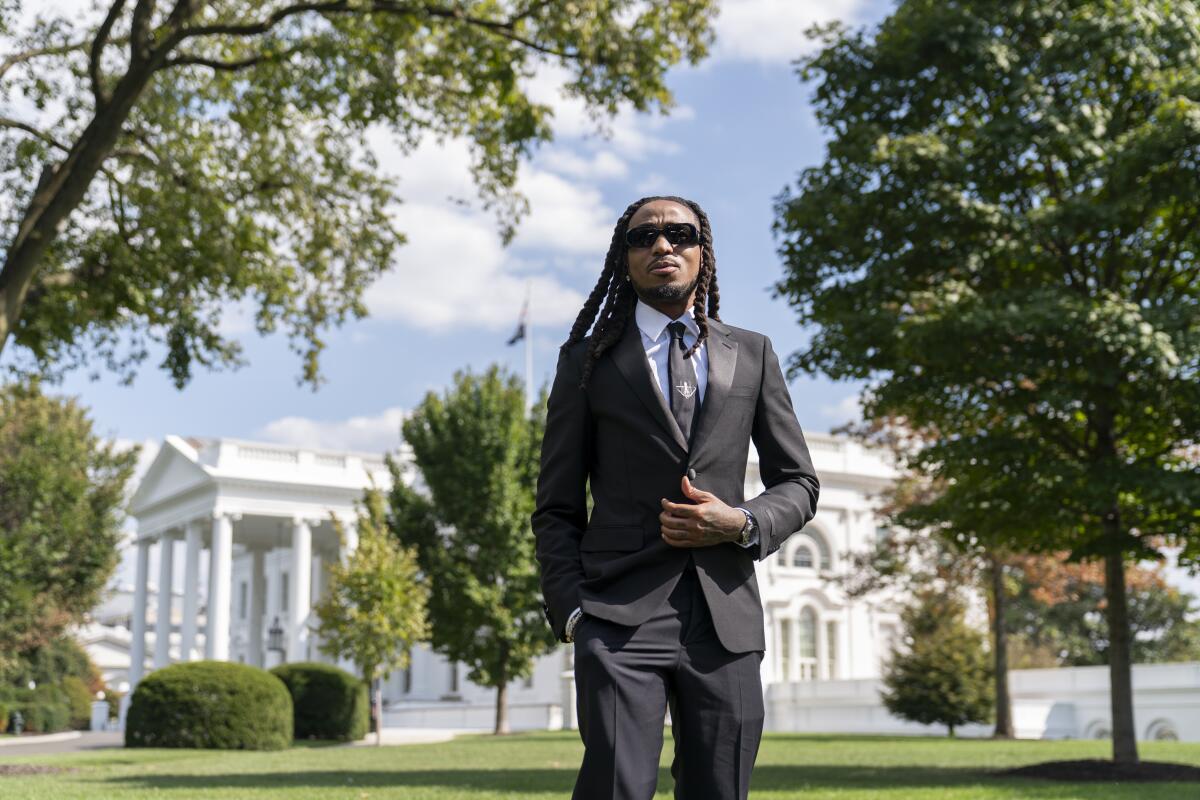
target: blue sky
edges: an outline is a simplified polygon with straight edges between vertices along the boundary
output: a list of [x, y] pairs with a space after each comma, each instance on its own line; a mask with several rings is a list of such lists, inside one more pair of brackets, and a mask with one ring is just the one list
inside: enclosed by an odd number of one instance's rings
[[[713, 226], [724, 321], [768, 334], [781, 357], [804, 346], [808, 336], [782, 301], [771, 299], [769, 287], [782, 273], [771, 232], [773, 198], [804, 168], [823, 160], [826, 135], [816, 125], [809, 102], [811, 87], [800, 84], [791, 61], [812, 46], [801, 33], [812, 21], [838, 18], [852, 25], [875, 25], [894, 4], [891, 0], [827, 0], [821, 4], [784, 0], [724, 0], [713, 55], [698, 67], [677, 67], [668, 78], [678, 104], [668, 116], [623, 113], [610, 123], [610, 137], [598, 137], [582, 108], [556, 92], [562, 75], [547, 67], [528, 85], [532, 95], [554, 106], [556, 141], [541, 148], [523, 169], [519, 184], [532, 206], [511, 247], [502, 248], [491, 215], [447, 199], [474, 197], [463, 142], [425, 143], [414, 153], [400, 154], [383, 131], [371, 138], [383, 168], [400, 179], [397, 225], [409, 237], [392, 270], [366, 295], [371, 317], [328, 333], [321, 367], [328, 382], [316, 391], [297, 385], [300, 363], [282, 335], [261, 338], [253, 331], [248, 308], [233, 306], [224, 317], [223, 330], [241, 340], [249, 365], [236, 371], [199, 372], [181, 392], [156, 365], [163, 353], [154, 351], [131, 386], [122, 386], [106, 374], [92, 381], [86, 369], [70, 374], [57, 391], [80, 397], [103, 434], [143, 445], [143, 469], [165, 435], [228, 436], [323, 447], [381, 451], [397, 446], [400, 417], [429, 391], [446, 388], [456, 370], [500, 362], [519, 375], [524, 371], [524, 346], [508, 346], [529, 280], [533, 286], [534, 381], [536, 385], [551, 380], [557, 349], [600, 270], [615, 219], [629, 202], [646, 194], [679, 194], [696, 200], [707, 210]], [[805, 431], [825, 431], [857, 416], [858, 384], [802, 375], [789, 384], [796, 413]], [[1200, 579], [1176, 578], [1200, 594]], [[66, 4], [87, 8], [85, 0], [65, 0]]]
[[[731, 1], [722, 11], [714, 55], [698, 68], [677, 68], [669, 78], [679, 104], [669, 116], [621, 114], [607, 139], [595, 135], [580, 107], [556, 94], [556, 72], [548, 69], [531, 84], [532, 93], [556, 107], [556, 142], [539, 150], [524, 170], [520, 184], [533, 206], [512, 247], [501, 248], [491, 216], [453, 205], [446, 196], [473, 196], [462, 143], [426, 144], [407, 158], [394, 150], [385, 132], [374, 138], [385, 168], [401, 178], [397, 224], [411, 240], [398, 254], [396, 269], [367, 295], [372, 316], [329, 333], [322, 363], [328, 382], [316, 391], [296, 385], [300, 364], [282, 336], [258, 337], [244, 309], [232, 308], [223, 325], [243, 343], [249, 366], [235, 371], [200, 373], [180, 392], [156, 366], [162, 353], [152, 354], [130, 387], [105, 376], [93, 382], [84, 370], [71, 374], [60, 390], [83, 398], [101, 431], [123, 439], [150, 443], [169, 434], [240, 437], [375, 450], [395, 447], [400, 410], [413, 407], [427, 391], [445, 387], [456, 369], [499, 362], [523, 374], [524, 347], [504, 345], [516, 325], [527, 278], [533, 280], [534, 384], [551, 379], [557, 348], [599, 273], [614, 220], [629, 202], [646, 193], [675, 193], [695, 199], [707, 210], [713, 225], [724, 321], [768, 333], [781, 355], [799, 348], [807, 338], [784, 303], [770, 298], [768, 286], [782, 274], [770, 230], [772, 199], [801, 168], [821, 160], [825, 141], [810, 113], [807, 92], [788, 61], [807, 46], [801, 31], [814, 17], [873, 20], [889, 3], [844, 0], [816, 10], [785, 0]], [[859, 386], [802, 376], [791, 384], [796, 414], [805, 430], [826, 431], [851, 415]]]

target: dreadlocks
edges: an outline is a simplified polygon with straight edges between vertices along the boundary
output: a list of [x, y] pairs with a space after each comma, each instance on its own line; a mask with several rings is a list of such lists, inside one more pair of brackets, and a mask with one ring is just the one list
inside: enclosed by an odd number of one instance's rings
[[616, 223], [601, 275], [575, 320], [567, 340], [559, 350], [564, 351], [585, 337], [589, 328], [596, 322], [583, 367], [580, 388], [586, 388], [594, 364], [604, 352], [619, 339], [636, 301], [636, 293], [628, 277], [628, 247], [625, 236], [629, 220], [638, 208], [651, 201], [662, 200], [672, 201], [691, 209], [699, 221], [699, 244], [702, 256], [697, 278], [694, 306], [694, 317], [699, 329], [697, 340], [683, 357], [690, 357], [708, 337], [707, 318], [719, 321], [719, 294], [716, 276], [716, 264], [709, 221], [706, 214], [697, 203], [677, 196], [652, 196], [642, 198], [629, 205]]

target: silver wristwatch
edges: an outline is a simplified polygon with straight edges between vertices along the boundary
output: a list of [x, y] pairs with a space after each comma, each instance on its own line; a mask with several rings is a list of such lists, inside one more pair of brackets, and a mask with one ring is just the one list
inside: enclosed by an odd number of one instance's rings
[[749, 545], [751, 541], [756, 528], [756, 522], [752, 513], [745, 509], [740, 507], [737, 509], [745, 515], [746, 519], [745, 523], [739, 534], [739, 538], [736, 540], [738, 544], [744, 547]]

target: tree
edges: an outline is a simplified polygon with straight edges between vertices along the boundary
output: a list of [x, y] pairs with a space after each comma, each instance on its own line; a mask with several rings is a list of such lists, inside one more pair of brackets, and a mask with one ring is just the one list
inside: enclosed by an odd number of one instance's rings
[[88, 412], [73, 399], [44, 395], [37, 380], [27, 384], [0, 385], [0, 674], [15, 667], [19, 654], [30, 654], [59, 637], [68, 626], [79, 622], [98, 601], [119, 560], [126, 487], [136, 465], [138, 447], [123, 451], [95, 434]]
[[[872, 549], [850, 554], [851, 569], [837, 579], [848, 597], [856, 598], [896, 588], [911, 595], [919, 590], [975, 591], [987, 598], [993, 665], [995, 738], [1014, 738], [1011, 699], [1008, 684], [1008, 604], [1011, 580], [1004, 574], [1009, 557], [986, 547], [979, 538], [948, 523], [930, 531], [903, 528], [904, 515], [910, 508], [923, 506], [942, 489], [939, 482], [908, 468], [877, 495], [881, 502], [876, 512], [888, 522], [887, 535], [877, 538]], [[937, 439], [932, 431], [916, 432], [892, 418], [842, 426], [841, 432], [848, 433], [869, 446], [886, 448], [895, 462], [904, 464], [907, 453]]]
[[[371, 487], [365, 493], [356, 522], [358, 542], [345, 561], [331, 565], [328, 595], [315, 606], [321, 638], [320, 649], [328, 655], [347, 658], [354, 662], [374, 692], [377, 745], [381, 744], [382, 716], [380, 679], [408, 664], [411, 644], [427, 636], [426, 605], [429, 591], [420, 577], [415, 552], [402, 546], [388, 533], [384, 499], [380, 490]], [[344, 545], [346, 537], [341, 523], [335, 516], [334, 524]]]
[[801, 63], [800, 76], [819, 79], [814, 95], [818, 120], [832, 132], [827, 158], [777, 197], [776, 224], [786, 275], [774, 288], [816, 332], [807, 348], [791, 356], [788, 369], [869, 381], [865, 418], [892, 416], [943, 434], [910, 461], [946, 486], [923, 512], [909, 515], [915, 529], [951, 520], [992, 547], [1016, 552], [1069, 550], [1075, 559], [1101, 559], [1105, 565], [1114, 761], [1136, 763], [1125, 562], [1158, 557], [1161, 544], [1180, 546], [1182, 564], [1200, 564], [1200, 462], [1200, 336], [1195, 325], [1200, 297], [1200, 229], [1193, 224], [1200, 187], [1197, 73], [1192, 55], [1200, 46], [1200, 11], [1195, 4], [1154, 0], [1019, 3], [906, 1], [869, 36], [835, 26], [817, 30], [825, 46]]
[[[1007, 626], [1012, 632], [1023, 666], [1085, 666], [1105, 664], [1108, 657], [1109, 644], [1108, 623], [1103, 613], [1105, 604], [1103, 568], [1094, 562], [1074, 563], [1065, 561], [1065, 553], [1016, 557], [1009, 567], [1018, 590], [1009, 604]], [[1167, 584], [1160, 568], [1150, 569], [1131, 565], [1127, 570], [1132, 662], [1137, 663], [1158, 663], [1200, 660], [1200, 619], [1191, 619], [1197, 610], [1196, 598]]]
[[408, 483], [414, 479], [395, 459], [387, 459], [393, 478], [389, 524], [400, 542], [414, 547], [431, 588], [429, 607], [433, 649], [452, 661], [468, 664], [470, 681], [497, 689], [495, 733], [508, 733], [507, 687], [510, 681], [531, 675], [534, 657], [553, 651], [557, 644], [543, 616], [533, 538], [529, 520], [533, 510], [545, 413], [545, 389], [527, 414], [520, 380], [494, 364], [479, 376], [463, 370], [455, 373], [453, 386], [440, 397], [431, 392], [402, 424], [402, 437], [410, 447], [427, 495]]
[[640, 111], [672, 105], [664, 74], [676, 62], [702, 60], [711, 41], [715, 0], [505, 0], [315, 0], [173, 0], [108, 0], [102, 21], [43, 16], [27, 30], [16, 30], [20, 0], [0, 0], [0, 95], [30, 114], [0, 117], [0, 327], [0, 353], [11, 339], [43, 374], [85, 362], [92, 351], [131, 381], [151, 342], [166, 346], [163, 366], [180, 388], [190, 380], [194, 366], [240, 365], [240, 347], [217, 328], [222, 309], [235, 300], [253, 300], [260, 334], [284, 325], [303, 362], [303, 380], [317, 387], [323, 329], [366, 314], [362, 299], [366, 287], [387, 268], [403, 239], [386, 213], [396, 187], [380, 176], [366, 135], [372, 127], [388, 129], [407, 153], [425, 137], [466, 137], [473, 153], [473, 173], [485, 207], [496, 210], [506, 242], [526, 204], [512, 192], [520, 159], [551, 136], [548, 107], [530, 100], [524, 84], [542, 64], [564, 69], [567, 89], [601, 119], [626, 105]]
[[884, 671], [883, 681], [886, 691], [881, 695], [886, 708], [899, 717], [923, 724], [946, 724], [951, 737], [955, 736], [955, 728], [968, 723], [989, 721], [992, 704], [991, 680], [982, 636], [965, 623], [963, 605], [951, 594], [925, 590], [916, 596], [912, 605], [902, 611], [903, 646], [895, 649]]

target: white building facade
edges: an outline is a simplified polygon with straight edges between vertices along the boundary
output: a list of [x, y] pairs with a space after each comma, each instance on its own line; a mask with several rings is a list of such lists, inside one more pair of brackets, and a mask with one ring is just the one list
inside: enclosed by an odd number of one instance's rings
[[[136, 568], [127, 626], [93, 627], [86, 632], [107, 661], [128, 641], [127, 681], [131, 690], [146, 672], [170, 663], [206, 658], [270, 667], [282, 661], [333, 661], [321, 652], [312, 608], [328, 588], [328, 566], [355, 547], [355, 503], [369, 485], [387, 489], [391, 476], [379, 454], [323, 451], [261, 442], [168, 436], [133, 496], [130, 513], [137, 521]], [[768, 648], [762, 667], [769, 730], [900, 732], [915, 729], [890, 717], [879, 702], [877, 688], [882, 662], [899, 634], [898, 597], [848, 600], [834, 578], [849, 572], [849, 554], [870, 549], [885, 531], [875, 509], [875, 498], [896, 476], [885, 455], [845, 438], [809, 432], [806, 437], [821, 486], [817, 515], [773, 556], [757, 565]], [[494, 690], [469, 683], [465, 667], [418, 646], [408, 668], [390, 676], [384, 687], [385, 725], [489, 729], [494, 719]], [[509, 689], [510, 719], [514, 729], [574, 727], [574, 702], [570, 647], [564, 646], [537, 661], [532, 678], [513, 682]], [[1015, 713], [1024, 736], [1082, 736], [1105, 724], [1103, 715], [1079, 719], [1072, 728], [1060, 703], [1052, 713], [1025, 709], [1023, 691], [1035, 706], [1050, 708], [1036, 688], [1051, 678], [1014, 676]], [[1200, 706], [1200, 664], [1166, 678]], [[1146, 739], [1169, 731], [1190, 739], [1191, 728], [1159, 714], [1157, 733], [1146, 730]], [[755, 454], [748, 454], [746, 497], [762, 491]], [[410, 456], [403, 449], [396, 455], [408, 481], [414, 477]], [[333, 519], [342, 521], [343, 537], [338, 535]], [[1057, 670], [1053, 680], [1074, 671]]]

